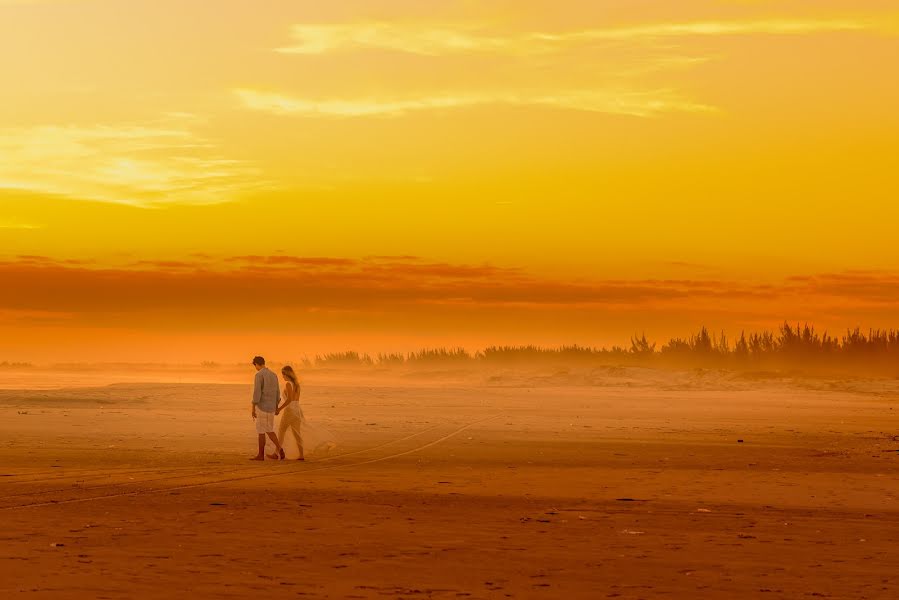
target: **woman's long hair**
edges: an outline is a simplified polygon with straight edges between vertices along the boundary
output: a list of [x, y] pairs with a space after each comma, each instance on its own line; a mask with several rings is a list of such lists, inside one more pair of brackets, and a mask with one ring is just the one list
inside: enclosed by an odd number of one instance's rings
[[298, 378], [294, 370], [291, 365], [286, 365], [281, 369], [282, 374], [293, 384], [295, 388], [299, 388]]

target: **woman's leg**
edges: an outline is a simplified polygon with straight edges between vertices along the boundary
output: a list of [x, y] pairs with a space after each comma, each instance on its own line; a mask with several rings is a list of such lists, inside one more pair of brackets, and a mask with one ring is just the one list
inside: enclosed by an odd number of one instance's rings
[[300, 456], [299, 460], [306, 460], [306, 457], [303, 451], [303, 435], [300, 428], [303, 423], [302, 419], [297, 419], [295, 418], [290, 420], [290, 430], [293, 435], [293, 439], [297, 444], [297, 448], [300, 452]]
[[296, 421], [292, 426], [293, 435], [299, 451], [299, 460], [304, 460], [304, 448], [302, 436], [300, 426], [301, 428], [301, 421]]

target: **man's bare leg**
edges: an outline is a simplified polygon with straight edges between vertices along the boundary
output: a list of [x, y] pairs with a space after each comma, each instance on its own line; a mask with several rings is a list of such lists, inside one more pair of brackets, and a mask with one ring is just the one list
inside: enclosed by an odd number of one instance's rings
[[264, 461], [265, 457], [264, 453], [266, 441], [265, 434], [258, 434], [258, 452], [257, 456], [249, 460], [258, 461]]
[[[285, 453], [278, 439], [278, 436], [273, 432], [269, 432], [268, 435], [274, 444], [276, 448], [276, 452], [279, 458], [282, 460], [286, 459]], [[261, 453], [264, 453], [264, 448], [265, 444], [264, 440], [260, 443]], [[264, 454], [260, 454], [261, 456]]]
[[[269, 454], [266, 454], [267, 457], [271, 459], [276, 460], [280, 459], [280, 453], [276, 450], [277, 451]], [[283, 437], [276, 434], [278, 440], [276, 444], [280, 444], [282, 449], [283, 449]]]

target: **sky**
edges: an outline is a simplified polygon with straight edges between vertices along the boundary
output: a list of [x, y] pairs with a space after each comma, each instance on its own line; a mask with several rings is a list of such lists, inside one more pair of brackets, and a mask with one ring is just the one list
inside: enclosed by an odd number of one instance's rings
[[707, 326], [735, 333], [802, 321], [838, 333], [846, 328], [899, 326], [899, 245], [892, 240], [899, 217], [899, 112], [899, 7], [887, 0], [470, 0], [345, 0], [340, 2], [219, 0], [0, 0], [0, 360], [58, 361], [87, 360], [234, 360], [262, 352], [287, 358], [343, 349], [406, 351], [425, 346], [480, 347], [493, 344], [625, 344], [635, 332], [659, 341]]

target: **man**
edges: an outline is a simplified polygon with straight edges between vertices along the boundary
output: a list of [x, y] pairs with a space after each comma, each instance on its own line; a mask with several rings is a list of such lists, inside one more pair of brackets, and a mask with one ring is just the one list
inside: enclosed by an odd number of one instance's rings
[[257, 461], [265, 461], [265, 455], [266, 435], [270, 438], [276, 447], [277, 455], [281, 460], [285, 459], [285, 453], [279, 442], [274, 429], [274, 419], [280, 399], [279, 381], [276, 374], [265, 366], [265, 359], [257, 355], [253, 360], [253, 364], [256, 370], [252, 403], [252, 416], [255, 421], [256, 430], [258, 435], [258, 455], [250, 460]]

